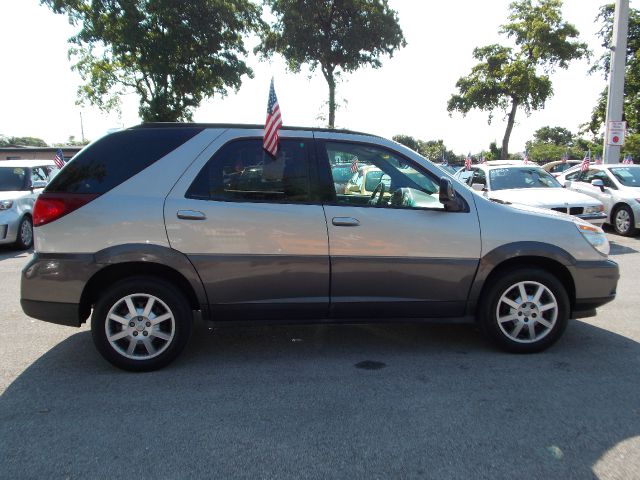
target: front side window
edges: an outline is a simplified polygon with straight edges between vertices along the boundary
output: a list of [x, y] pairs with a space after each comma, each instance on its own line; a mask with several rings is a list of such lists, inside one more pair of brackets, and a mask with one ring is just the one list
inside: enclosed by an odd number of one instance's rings
[[310, 197], [309, 164], [307, 142], [300, 140], [280, 140], [278, 153], [275, 158], [265, 151], [261, 139], [248, 139], [230, 142], [215, 153], [198, 175], [188, 190], [186, 197], [205, 200], [298, 203], [308, 202]]
[[622, 185], [630, 187], [640, 187], [640, 169], [631, 167], [617, 167], [615, 168], [611, 168], [610, 170], [612, 174]]
[[348, 205], [397, 208], [429, 208], [444, 209], [443, 205], [438, 201], [439, 189], [438, 181], [399, 155], [377, 146], [326, 141], [324, 145], [332, 176], [333, 186], [339, 185], [338, 165], [348, 165], [353, 174], [343, 191], [335, 190], [337, 204]]

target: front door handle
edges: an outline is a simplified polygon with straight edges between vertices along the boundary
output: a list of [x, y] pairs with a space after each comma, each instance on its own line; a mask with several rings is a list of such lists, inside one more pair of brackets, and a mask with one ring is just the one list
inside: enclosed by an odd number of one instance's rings
[[352, 227], [359, 226], [360, 224], [359, 220], [355, 218], [349, 217], [334, 217], [332, 220], [332, 224], [335, 226], [343, 226]]
[[191, 210], [180, 210], [177, 212], [177, 216], [179, 219], [192, 220], [205, 220], [206, 216], [203, 212], [199, 211]]

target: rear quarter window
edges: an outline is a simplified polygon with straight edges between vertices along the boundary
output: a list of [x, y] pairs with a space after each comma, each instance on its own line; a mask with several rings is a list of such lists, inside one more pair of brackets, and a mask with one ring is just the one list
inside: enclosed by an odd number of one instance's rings
[[180, 128], [136, 128], [110, 134], [95, 142], [83, 150], [57, 175], [51, 181], [46, 189], [47, 192], [60, 193], [80, 193], [103, 194], [137, 174], [186, 142], [200, 132], [202, 128]]

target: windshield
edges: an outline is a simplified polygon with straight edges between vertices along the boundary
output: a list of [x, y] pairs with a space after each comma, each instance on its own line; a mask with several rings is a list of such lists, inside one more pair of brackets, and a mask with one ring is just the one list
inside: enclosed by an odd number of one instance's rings
[[490, 170], [489, 174], [491, 190], [517, 189], [528, 188], [562, 188], [561, 184], [550, 174], [538, 167], [520, 167], [512, 168], [499, 168]]
[[0, 167], [0, 191], [17, 191], [24, 190], [26, 185], [26, 171], [24, 168], [16, 167]]
[[609, 169], [611, 172], [620, 183], [625, 186], [634, 187], [640, 187], [640, 168], [628, 167], [618, 167]]
[[347, 183], [353, 174], [351, 170], [350, 166], [345, 166], [343, 167], [332, 167], [332, 175], [334, 182], [341, 183]]

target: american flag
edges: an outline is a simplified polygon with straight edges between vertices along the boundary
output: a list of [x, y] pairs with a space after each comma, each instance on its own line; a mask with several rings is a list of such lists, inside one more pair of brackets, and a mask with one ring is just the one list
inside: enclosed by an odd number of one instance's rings
[[58, 149], [55, 155], [53, 160], [57, 168], [61, 169], [65, 164], [64, 154], [63, 153], [61, 149]]
[[566, 163], [568, 159], [568, 154], [569, 153], [565, 152], [562, 157], [562, 163]]
[[584, 172], [588, 170], [589, 170], [590, 160], [590, 150], [585, 156], [581, 164], [581, 171]]
[[275, 91], [273, 78], [272, 77], [270, 86], [267, 111], [267, 115], [264, 132], [263, 143], [263, 148], [272, 155], [277, 156], [279, 138], [278, 131], [282, 125], [282, 120], [278, 102]]
[[355, 173], [358, 172], [359, 165], [359, 161], [357, 156], [354, 156], [351, 163], [350, 169], [351, 173]]
[[598, 154], [596, 155], [595, 164], [602, 164], [602, 159], [600, 155]]
[[469, 153], [465, 159], [464, 163], [465, 167], [465, 170], [469, 170], [471, 169], [472, 161], [470, 153]]
[[623, 158], [625, 159], [621, 162], [624, 164], [632, 164], [634, 163], [632, 159], [631, 155], [627, 155]]
[[482, 153], [480, 157], [479, 162], [480, 164], [484, 164], [486, 163], [486, 159], [483, 153]]
[[528, 164], [529, 163], [529, 159], [528, 154], [525, 150], [524, 159], [524, 164]]

